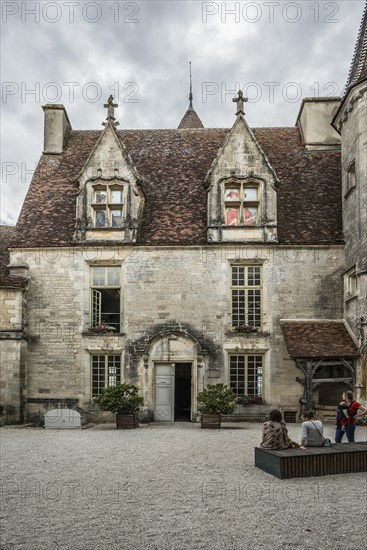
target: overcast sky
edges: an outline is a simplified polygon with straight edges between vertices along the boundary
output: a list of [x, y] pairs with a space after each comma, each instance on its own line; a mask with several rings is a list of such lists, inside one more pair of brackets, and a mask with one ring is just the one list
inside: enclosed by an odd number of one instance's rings
[[73, 129], [100, 129], [106, 115], [103, 105], [111, 92], [119, 104], [116, 115], [120, 123], [119, 129], [176, 128], [188, 106], [189, 80], [188, 61], [192, 62], [194, 106], [205, 127], [230, 127], [236, 118], [232, 98], [240, 87], [249, 98], [245, 114], [251, 127], [278, 126], [294, 126], [302, 97], [339, 96], [345, 84], [363, 11], [364, 0], [325, 1], [306, 0], [290, 1], [205, 2], [199, 1], [158, 1], [132, 2], [112, 0], [97, 1], [3, 1], [1, 5], [2, 36], [1, 41], [2, 116], [1, 125], [2, 181], [1, 224], [15, 224], [33, 172], [43, 147], [43, 113], [41, 106], [48, 103], [62, 103], [66, 107]]

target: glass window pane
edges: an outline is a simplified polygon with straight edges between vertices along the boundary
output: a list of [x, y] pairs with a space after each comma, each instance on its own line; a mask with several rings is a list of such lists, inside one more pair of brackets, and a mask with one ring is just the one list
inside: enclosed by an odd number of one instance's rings
[[104, 275], [105, 277], [105, 267], [94, 267], [92, 268], [93, 276], [93, 286], [104, 286], [105, 284]]
[[239, 199], [239, 190], [240, 189], [236, 188], [225, 189], [225, 200], [228, 201], [238, 201]]
[[115, 210], [111, 210], [111, 226], [114, 227], [121, 227], [122, 223], [122, 210], [120, 209], [113, 209]]
[[100, 228], [106, 226], [106, 214], [105, 210], [97, 210], [96, 213], [96, 222], [95, 226]]
[[105, 386], [105, 359], [103, 355], [93, 355], [92, 358], [92, 396], [95, 397], [100, 395]]
[[256, 223], [257, 207], [246, 207], [245, 205], [244, 210], [244, 225], [255, 225]]
[[107, 194], [105, 190], [96, 190], [95, 193], [95, 203], [100, 204], [106, 204], [106, 202]]
[[122, 202], [122, 190], [111, 190], [111, 198], [110, 202], [113, 204], [121, 204]]
[[107, 270], [107, 285], [110, 286], [120, 286], [120, 272], [121, 268], [118, 266], [113, 266], [115, 267], [110, 267], [106, 268]]
[[242, 267], [233, 267], [232, 270], [232, 285], [235, 286], [243, 286], [244, 282], [244, 268]]
[[247, 201], [256, 201], [257, 199], [257, 189], [256, 187], [252, 188], [248, 187], [245, 187], [244, 190], [244, 200]]
[[230, 208], [226, 209], [226, 224], [230, 226], [238, 226], [239, 224], [239, 209], [237, 208]]

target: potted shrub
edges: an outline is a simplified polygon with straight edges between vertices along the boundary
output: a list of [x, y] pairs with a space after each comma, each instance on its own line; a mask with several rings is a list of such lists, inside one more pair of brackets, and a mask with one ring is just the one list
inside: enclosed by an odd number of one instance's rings
[[122, 429], [137, 428], [138, 424], [137, 413], [141, 405], [143, 405], [143, 398], [138, 395], [139, 388], [137, 386], [128, 384], [119, 384], [104, 389], [98, 402], [101, 410], [104, 410], [116, 413], [116, 429]]
[[234, 411], [236, 403], [235, 402], [235, 397], [233, 391], [227, 386], [221, 384], [209, 385], [204, 390], [199, 393], [197, 397], [198, 405], [198, 409], [201, 413], [201, 428], [220, 428], [221, 418], [221, 414], [230, 414]]

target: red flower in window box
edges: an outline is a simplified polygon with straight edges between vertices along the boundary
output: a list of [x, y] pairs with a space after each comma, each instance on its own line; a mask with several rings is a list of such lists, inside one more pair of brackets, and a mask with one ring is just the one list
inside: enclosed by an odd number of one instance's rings
[[239, 325], [234, 327], [234, 329], [236, 332], [243, 333], [249, 333], [258, 332], [258, 327], [254, 327], [253, 325], [249, 324], [241, 324]]
[[240, 396], [236, 398], [236, 402], [237, 404], [248, 405], [259, 405], [263, 403], [263, 399], [262, 396], [254, 395], [243, 395], [245, 396]]
[[99, 325], [91, 326], [93, 325], [88, 326], [88, 329], [87, 329], [89, 333], [93, 333], [102, 334], [115, 331], [116, 329], [113, 327], [107, 324], [97, 324]]

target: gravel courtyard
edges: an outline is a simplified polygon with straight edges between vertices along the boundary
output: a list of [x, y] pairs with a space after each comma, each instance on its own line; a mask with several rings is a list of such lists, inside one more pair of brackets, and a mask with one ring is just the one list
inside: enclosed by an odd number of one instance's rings
[[[365, 473], [282, 481], [254, 467], [254, 446], [259, 444], [261, 423], [224, 424], [221, 430], [201, 430], [198, 424], [183, 423], [161, 424], [156, 423], [133, 430], [115, 430], [113, 425], [98, 426], [81, 430], [48, 430], [32, 428], [4, 428], [0, 429], [2, 490], [1, 499], [1, 550], [166, 550], [329, 549], [357, 550], [365, 547], [367, 536], [367, 477]], [[300, 425], [288, 425], [290, 436], [299, 441]], [[358, 426], [356, 441], [367, 440], [366, 428]], [[333, 439], [333, 426], [327, 425], [325, 435]]]

